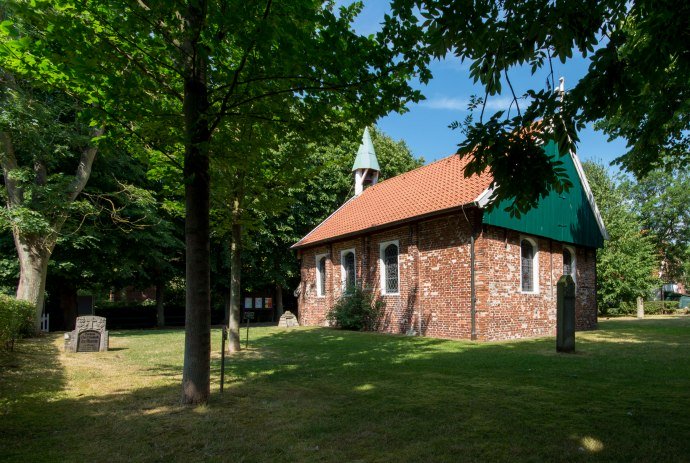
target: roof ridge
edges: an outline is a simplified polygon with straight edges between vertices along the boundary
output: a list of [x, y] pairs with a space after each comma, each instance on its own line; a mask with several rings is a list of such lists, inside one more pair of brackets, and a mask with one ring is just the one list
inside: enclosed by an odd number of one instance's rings
[[456, 153], [434, 161], [428, 164], [423, 165], [409, 171], [394, 176], [389, 178], [384, 179], [364, 190], [363, 195], [367, 191], [371, 190], [389, 181], [396, 179], [401, 179], [407, 176], [420, 170], [425, 169], [442, 161], [447, 160], [455, 156], [460, 156]]
[[460, 173], [470, 160], [469, 156], [461, 156], [455, 153], [391, 178], [385, 180], [364, 190], [360, 195], [351, 197], [332, 214], [292, 247], [297, 249], [318, 243], [322, 243], [339, 236], [348, 236], [353, 233], [397, 223], [419, 217], [426, 217], [472, 203], [489, 186], [492, 177], [489, 173], [465, 177]]

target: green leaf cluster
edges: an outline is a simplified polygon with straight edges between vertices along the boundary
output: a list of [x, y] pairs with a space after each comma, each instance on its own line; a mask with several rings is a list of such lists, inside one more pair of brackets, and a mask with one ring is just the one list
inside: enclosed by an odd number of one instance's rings
[[31, 334], [34, 323], [34, 309], [33, 305], [25, 301], [20, 301], [11, 296], [0, 294], [0, 347], [10, 351], [13, 350], [15, 341], [20, 338]]
[[690, 284], [690, 221], [690, 174], [684, 169], [669, 170], [657, 169], [652, 171], [644, 178], [637, 182], [628, 181], [623, 185], [629, 192], [634, 210], [639, 217], [645, 229], [649, 231], [653, 238], [654, 244], [661, 261], [661, 276], [665, 282]]
[[340, 329], [360, 331], [371, 331], [376, 329], [385, 308], [385, 303], [380, 297], [375, 298], [371, 290], [366, 289], [356, 286], [346, 291], [336, 302], [327, 314], [326, 317], [330, 325]]
[[[682, 167], [687, 163], [690, 150], [690, 61], [687, 57], [689, 2], [676, 0], [665, 1], [571, 0], [566, 2], [473, 0], [469, 1], [430, 0], [396, 0], [391, 3], [394, 14], [402, 25], [416, 17], [424, 53], [441, 60], [451, 56], [468, 63], [470, 77], [483, 88], [483, 97], [472, 97], [469, 107], [472, 113], [465, 121], [451, 124], [451, 128], [464, 128], [459, 153], [474, 156], [466, 175], [489, 170], [495, 181], [494, 202], [507, 201], [510, 212], [517, 215], [529, 209], [550, 191], [569, 188], [558, 166], [537, 148], [548, 139], [556, 139], [561, 154], [577, 151], [578, 131], [593, 121], [612, 138], [623, 137], [628, 141], [628, 152], [615, 161], [640, 178], [657, 167]], [[565, 63], [577, 53], [591, 60], [585, 76], [571, 89], [561, 92], [554, 71], [554, 61]], [[530, 69], [534, 82], [524, 94], [517, 93], [511, 81], [511, 72], [524, 67]], [[496, 95], [509, 95], [510, 109], [485, 116], [486, 102]], [[407, 34], [398, 40], [405, 43]]]

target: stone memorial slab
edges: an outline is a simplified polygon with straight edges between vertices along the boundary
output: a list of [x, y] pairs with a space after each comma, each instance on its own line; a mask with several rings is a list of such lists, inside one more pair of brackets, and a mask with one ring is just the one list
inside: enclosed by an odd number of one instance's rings
[[108, 351], [109, 339], [108, 331], [105, 329], [106, 325], [106, 318], [95, 316], [81, 316], [76, 319], [75, 330], [65, 334], [65, 351], [70, 352], [93, 352]]

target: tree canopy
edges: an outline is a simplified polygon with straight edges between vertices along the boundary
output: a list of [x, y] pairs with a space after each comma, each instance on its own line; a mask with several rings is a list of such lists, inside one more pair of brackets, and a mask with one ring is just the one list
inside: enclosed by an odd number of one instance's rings
[[634, 302], [637, 297], [647, 297], [652, 289], [658, 282], [659, 261], [652, 234], [646, 230], [631, 205], [628, 190], [621, 185], [621, 180], [612, 177], [603, 165], [588, 161], [583, 166], [596, 201], [610, 237], [604, 244], [603, 249], [598, 250], [596, 267], [597, 279], [597, 300], [600, 310], [605, 313], [608, 308], [617, 307], [623, 302]]
[[660, 269], [663, 280], [668, 283], [675, 282], [690, 283], [690, 276], [688, 264], [690, 257], [690, 176], [686, 170], [679, 169], [671, 171], [658, 169], [651, 172], [644, 178], [637, 182], [628, 181], [624, 185], [630, 195], [633, 209], [639, 217], [645, 229], [649, 231], [653, 239], [655, 248], [661, 261]]
[[[186, 305], [186, 343], [183, 376], [183, 402], [202, 403], [208, 399], [210, 387], [210, 258], [209, 254], [210, 162], [212, 142], [221, 130], [233, 129], [251, 119], [298, 125], [315, 135], [350, 117], [367, 124], [391, 110], [403, 110], [407, 102], [418, 100], [420, 95], [408, 85], [408, 78], [419, 70], [423, 80], [429, 77], [424, 71], [425, 57], [407, 49], [420, 38], [411, 24], [390, 22], [380, 33], [366, 37], [355, 34], [350, 24], [362, 5], [334, 9], [333, 4], [312, 0], [273, 2], [191, 0], [187, 2], [155, 0], [35, 0], [28, 2], [17, 0], [4, 3], [9, 19], [0, 27], [0, 55], [3, 67], [61, 89], [98, 110], [109, 123], [124, 128], [144, 143], [164, 153], [184, 151], [183, 180], [185, 191]], [[392, 34], [403, 40], [391, 41]]]
[[[482, 85], [484, 93], [472, 99], [473, 116], [453, 126], [463, 129], [466, 138], [460, 143], [460, 153], [474, 155], [465, 175], [490, 169], [497, 187], [493, 196], [498, 200], [508, 199], [511, 212], [518, 213], [532, 207], [551, 189], [558, 191], [570, 185], [557, 160], [548, 160], [541, 147], [546, 140], [556, 138], [561, 156], [576, 149], [579, 131], [587, 123], [596, 122], [610, 137], [625, 137], [629, 151], [615, 161], [639, 177], [660, 166], [683, 166], [690, 154], [690, 88], [687, 77], [690, 73], [690, 57], [688, 51], [690, 4], [684, 1], [623, 0], [550, 2], [539, 0], [513, 1], [478, 0], [464, 1], [438, 0], [394, 0], [392, 4], [393, 12], [403, 23], [418, 15], [420, 28], [424, 33], [425, 51], [439, 60], [450, 54], [470, 63], [470, 76]], [[572, 90], [560, 93], [552, 65], [555, 60], [565, 62], [577, 53], [590, 59], [589, 71]], [[519, 67], [528, 67], [534, 76], [535, 85], [523, 95], [517, 94], [511, 82], [511, 72]], [[487, 100], [504, 91], [514, 100], [509, 110], [485, 115]]]

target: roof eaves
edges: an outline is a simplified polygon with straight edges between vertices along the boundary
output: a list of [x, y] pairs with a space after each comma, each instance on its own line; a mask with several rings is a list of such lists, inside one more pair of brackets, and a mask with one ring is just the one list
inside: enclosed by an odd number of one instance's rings
[[476, 203], [478, 207], [483, 208], [485, 208], [488, 204], [492, 194], [493, 194], [495, 188], [492, 186], [490, 186], [484, 190], [475, 200], [474, 203]]
[[386, 223], [334, 236], [301, 245], [300, 243], [306, 239], [308, 235], [290, 248], [295, 250], [320, 245], [334, 241], [338, 241], [362, 234], [396, 227], [409, 222], [414, 222], [439, 216], [460, 210], [466, 207], [482, 207], [475, 201], [470, 202], [439, 210]]
[[300, 244], [313, 234], [320, 228], [333, 216], [344, 207], [351, 201], [358, 197], [357, 196], [353, 196], [346, 201], [337, 209], [332, 213], [318, 225], [296, 243], [291, 246], [290, 249], [297, 249], [301, 248]]

